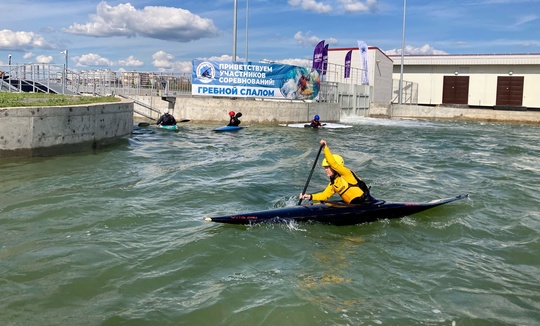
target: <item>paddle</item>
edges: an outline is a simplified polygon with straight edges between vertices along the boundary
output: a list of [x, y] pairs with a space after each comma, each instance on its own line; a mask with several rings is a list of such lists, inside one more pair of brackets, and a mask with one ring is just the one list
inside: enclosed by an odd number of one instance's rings
[[[137, 125], [140, 127], [146, 127], [150, 126], [150, 123], [146, 122], [142, 122]], [[184, 123], [182, 122], [188, 122], [191, 120], [187, 119], [184, 119], [176, 122]]]
[[[302, 196], [303, 195], [305, 194], [316, 165], [321, 152], [324, 146], [322, 145], [321, 145], [317, 154], [316, 158], [314, 162], [308, 178], [306, 183], [302, 192]], [[300, 205], [303, 199], [301, 197], [297, 205]]]

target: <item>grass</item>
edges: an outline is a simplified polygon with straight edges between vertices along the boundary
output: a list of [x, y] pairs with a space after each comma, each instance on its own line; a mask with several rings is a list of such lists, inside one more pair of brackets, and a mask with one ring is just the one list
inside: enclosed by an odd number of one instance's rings
[[116, 102], [120, 102], [120, 99], [112, 96], [91, 96], [69, 95], [56, 94], [36, 93], [16, 92], [18, 93], [10, 92], [0, 92], [0, 108], [5, 107], [24, 107], [47, 106], [62, 106], [75, 105]]

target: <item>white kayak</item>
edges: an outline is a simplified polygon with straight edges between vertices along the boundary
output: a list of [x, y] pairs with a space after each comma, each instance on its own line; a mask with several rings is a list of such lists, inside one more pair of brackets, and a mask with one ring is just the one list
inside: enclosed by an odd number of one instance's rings
[[[322, 123], [322, 128], [325, 129], [333, 129], [346, 128], [350, 128], [353, 126], [351, 125], [346, 125], [338, 123]], [[310, 128], [310, 123], [297, 123], [293, 124], [278, 124], [281, 126], [299, 128]]]

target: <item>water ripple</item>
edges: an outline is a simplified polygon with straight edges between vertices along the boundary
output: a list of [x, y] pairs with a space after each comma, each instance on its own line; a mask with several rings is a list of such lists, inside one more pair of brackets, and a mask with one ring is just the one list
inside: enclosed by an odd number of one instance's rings
[[[235, 133], [215, 133], [212, 125], [183, 124], [179, 132], [136, 127], [131, 139], [93, 153], [0, 162], [0, 289], [2, 293], [0, 325], [230, 325], [532, 325], [540, 322], [540, 230], [540, 216], [538, 210], [540, 175], [540, 134], [537, 126], [463, 122], [350, 118], [353, 128], [340, 130], [310, 130], [255, 125]], [[391, 201], [425, 201], [469, 192], [471, 198], [398, 220], [385, 220], [358, 226], [337, 227], [314, 224], [235, 226], [205, 223], [202, 216], [294, 206], [309, 174], [321, 137], [372, 187], [373, 196]], [[329, 181], [318, 165], [309, 184], [308, 193], [323, 189]]]

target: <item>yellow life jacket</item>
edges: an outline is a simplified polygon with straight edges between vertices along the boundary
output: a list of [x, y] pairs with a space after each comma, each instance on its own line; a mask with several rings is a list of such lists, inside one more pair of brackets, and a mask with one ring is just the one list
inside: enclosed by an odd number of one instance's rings
[[362, 196], [367, 193], [367, 187], [363, 181], [361, 180], [351, 171], [353, 175], [357, 182], [355, 183], [349, 183], [344, 177], [340, 175], [335, 178], [331, 183], [334, 192], [340, 195], [344, 202], [349, 203], [354, 199]]

